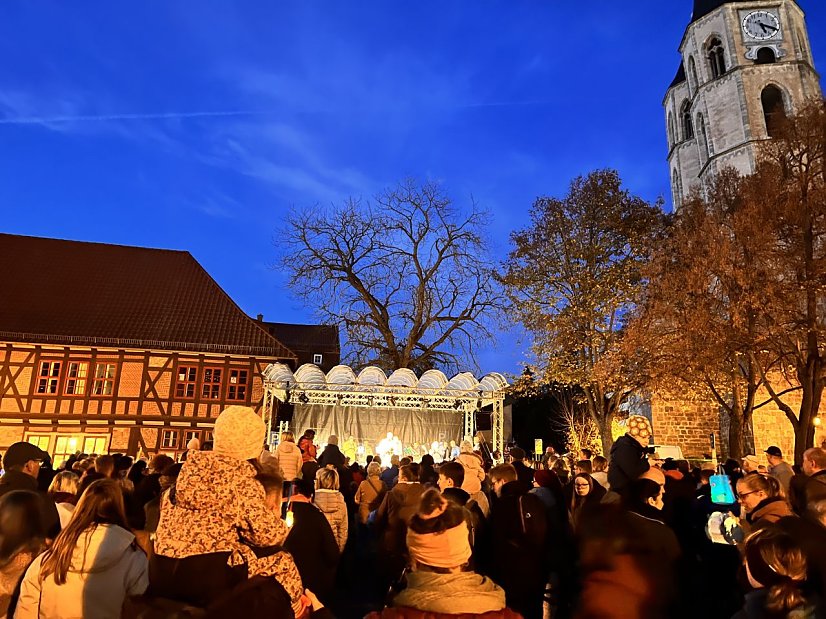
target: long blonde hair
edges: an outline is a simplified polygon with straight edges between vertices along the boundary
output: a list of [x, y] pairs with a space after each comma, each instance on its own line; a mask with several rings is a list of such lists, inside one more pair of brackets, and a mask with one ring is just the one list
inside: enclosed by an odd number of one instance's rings
[[88, 530], [104, 524], [119, 526], [128, 530], [121, 486], [113, 479], [101, 479], [93, 482], [86, 488], [65, 528], [58, 534], [53, 544], [44, 554], [40, 572], [40, 581], [44, 580], [53, 573], [56, 585], [65, 584], [67, 572], [70, 568], [74, 551], [81, 535]]

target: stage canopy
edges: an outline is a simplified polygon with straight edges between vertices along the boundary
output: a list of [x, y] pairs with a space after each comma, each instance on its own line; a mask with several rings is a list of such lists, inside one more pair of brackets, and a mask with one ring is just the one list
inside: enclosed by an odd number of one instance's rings
[[491, 406], [492, 448], [503, 453], [503, 410], [505, 391], [509, 384], [502, 374], [490, 373], [479, 379], [469, 372], [460, 373], [449, 380], [440, 370], [428, 370], [419, 378], [409, 369], [396, 370], [388, 377], [379, 367], [369, 366], [357, 373], [347, 365], [336, 366], [326, 374], [315, 364], [304, 364], [293, 373], [287, 364], [277, 363], [268, 366], [264, 372], [264, 418], [271, 431], [285, 429], [275, 427], [275, 401], [294, 405], [294, 431], [311, 428], [318, 430], [317, 439], [324, 442], [329, 434], [374, 440], [385, 432], [393, 432], [404, 440], [421, 442], [428, 436], [435, 440], [468, 438], [473, 436], [475, 413], [485, 407]]

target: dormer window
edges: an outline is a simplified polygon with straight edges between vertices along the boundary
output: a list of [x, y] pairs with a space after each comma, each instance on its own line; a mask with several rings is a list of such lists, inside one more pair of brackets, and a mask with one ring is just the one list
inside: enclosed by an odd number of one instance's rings
[[717, 78], [726, 73], [725, 51], [722, 43], [720, 39], [715, 37], [710, 40], [707, 47], [707, 56], [710, 68], [710, 72], [713, 78]]

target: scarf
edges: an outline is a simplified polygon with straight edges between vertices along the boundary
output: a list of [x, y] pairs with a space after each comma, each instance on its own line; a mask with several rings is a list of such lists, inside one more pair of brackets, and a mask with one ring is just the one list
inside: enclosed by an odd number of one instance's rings
[[393, 604], [397, 607], [408, 607], [427, 612], [454, 614], [458, 613], [479, 614], [504, 610], [506, 606], [504, 590], [487, 577], [473, 572], [464, 572], [448, 574], [439, 574], [430, 572], [416, 571], [408, 575], [408, 586], [395, 597]]

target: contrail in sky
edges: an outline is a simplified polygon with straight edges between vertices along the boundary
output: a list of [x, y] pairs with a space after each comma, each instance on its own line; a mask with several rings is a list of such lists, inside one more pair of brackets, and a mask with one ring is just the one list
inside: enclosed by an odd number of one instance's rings
[[77, 122], [98, 122], [128, 120], [188, 119], [193, 118], [230, 117], [264, 115], [272, 112], [249, 110], [235, 110], [233, 111], [207, 111], [185, 112], [137, 113], [128, 113], [93, 115], [36, 116], [24, 116], [0, 118], [0, 124], [17, 124], [21, 125], [32, 124], [47, 124]]

